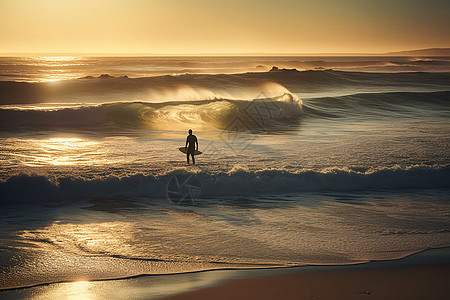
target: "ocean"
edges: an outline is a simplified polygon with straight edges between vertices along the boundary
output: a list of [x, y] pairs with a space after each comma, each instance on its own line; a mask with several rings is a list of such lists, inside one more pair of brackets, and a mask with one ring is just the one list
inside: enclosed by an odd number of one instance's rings
[[[213, 269], [286, 267], [310, 265], [341, 265], [400, 258], [426, 249], [450, 247], [450, 57], [254, 57], [235, 56], [227, 57], [0, 57], [0, 286], [1, 290], [56, 282], [120, 278], [145, 274], [171, 274]], [[185, 145], [188, 128], [193, 130], [203, 154], [196, 156], [196, 165], [187, 165], [185, 155], [177, 149]]]

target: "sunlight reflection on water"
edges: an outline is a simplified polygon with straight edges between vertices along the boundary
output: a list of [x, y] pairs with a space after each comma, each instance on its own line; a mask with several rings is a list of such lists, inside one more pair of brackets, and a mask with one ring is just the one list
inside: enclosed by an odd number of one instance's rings
[[[21, 140], [21, 145], [16, 145], [16, 150], [23, 149], [28, 151], [13, 151], [9, 154], [19, 159], [23, 165], [30, 166], [53, 165], [75, 165], [87, 163], [98, 163], [99, 161], [98, 157], [104, 153], [99, 147], [99, 143], [95, 141], [71, 137], [67, 138], [55, 137], [45, 139], [31, 139]], [[30, 151], [28, 150], [34, 149], [34, 151]]]
[[39, 80], [32, 80], [32, 82], [53, 82], [63, 80], [68, 80], [78, 78], [83, 76], [83, 74], [79, 72], [73, 72], [72, 68], [81, 66], [85, 64], [84, 62], [86, 59], [82, 57], [66, 56], [43, 56], [41, 57], [30, 57], [26, 58], [27, 62], [27, 65], [37, 67], [44, 68], [45, 72], [41, 75]]
[[55, 288], [50, 288], [44, 289], [44, 293], [35, 296], [33, 299], [56, 299], [61, 297], [61, 295], [64, 295], [64, 299], [77, 300], [84, 300], [97, 299], [96, 295], [93, 293], [92, 289], [95, 283], [83, 280], [78, 281], [63, 283], [56, 285]]

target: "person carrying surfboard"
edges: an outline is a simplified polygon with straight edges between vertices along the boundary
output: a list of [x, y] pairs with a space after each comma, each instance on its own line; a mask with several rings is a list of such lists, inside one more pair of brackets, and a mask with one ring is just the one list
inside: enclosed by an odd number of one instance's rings
[[195, 157], [195, 151], [198, 151], [198, 143], [197, 138], [196, 136], [192, 134], [192, 130], [190, 128], [188, 132], [190, 134], [187, 136], [186, 143], [185, 147], [187, 156], [187, 163], [189, 164], [190, 159], [189, 158], [190, 154], [192, 156], [192, 160], [193, 164], [195, 164], [195, 160], [194, 155]]

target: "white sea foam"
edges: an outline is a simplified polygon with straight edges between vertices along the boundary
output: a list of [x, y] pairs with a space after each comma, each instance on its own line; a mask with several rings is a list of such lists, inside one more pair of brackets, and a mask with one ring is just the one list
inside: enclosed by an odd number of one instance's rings
[[333, 168], [319, 171], [305, 170], [291, 172], [284, 170], [272, 170], [250, 171], [240, 168], [235, 168], [227, 172], [214, 173], [203, 171], [188, 173], [185, 168], [156, 176], [139, 174], [120, 178], [114, 176], [97, 179], [76, 178], [68, 176], [59, 178], [55, 181], [42, 176], [24, 175], [13, 176], [0, 184], [1, 203], [33, 203], [81, 200], [98, 197], [142, 197], [150, 199], [166, 199], [169, 183], [176, 175], [181, 178], [194, 177], [204, 196], [252, 195], [264, 193], [275, 193], [309, 191], [351, 191], [450, 188], [450, 168], [435, 166], [413, 166], [405, 168], [400, 167], [375, 169], [359, 172], [353, 170]]

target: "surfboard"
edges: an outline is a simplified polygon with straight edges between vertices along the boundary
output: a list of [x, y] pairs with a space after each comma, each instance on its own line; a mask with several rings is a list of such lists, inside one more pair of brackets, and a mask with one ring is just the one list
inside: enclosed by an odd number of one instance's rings
[[[187, 148], [183, 147], [181, 147], [180, 146], [179, 151], [181, 151], [181, 152], [186, 154], [186, 152]], [[198, 155], [202, 154], [202, 152], [197, 150], [196, 150], [194, 154], [194, 155]]]

